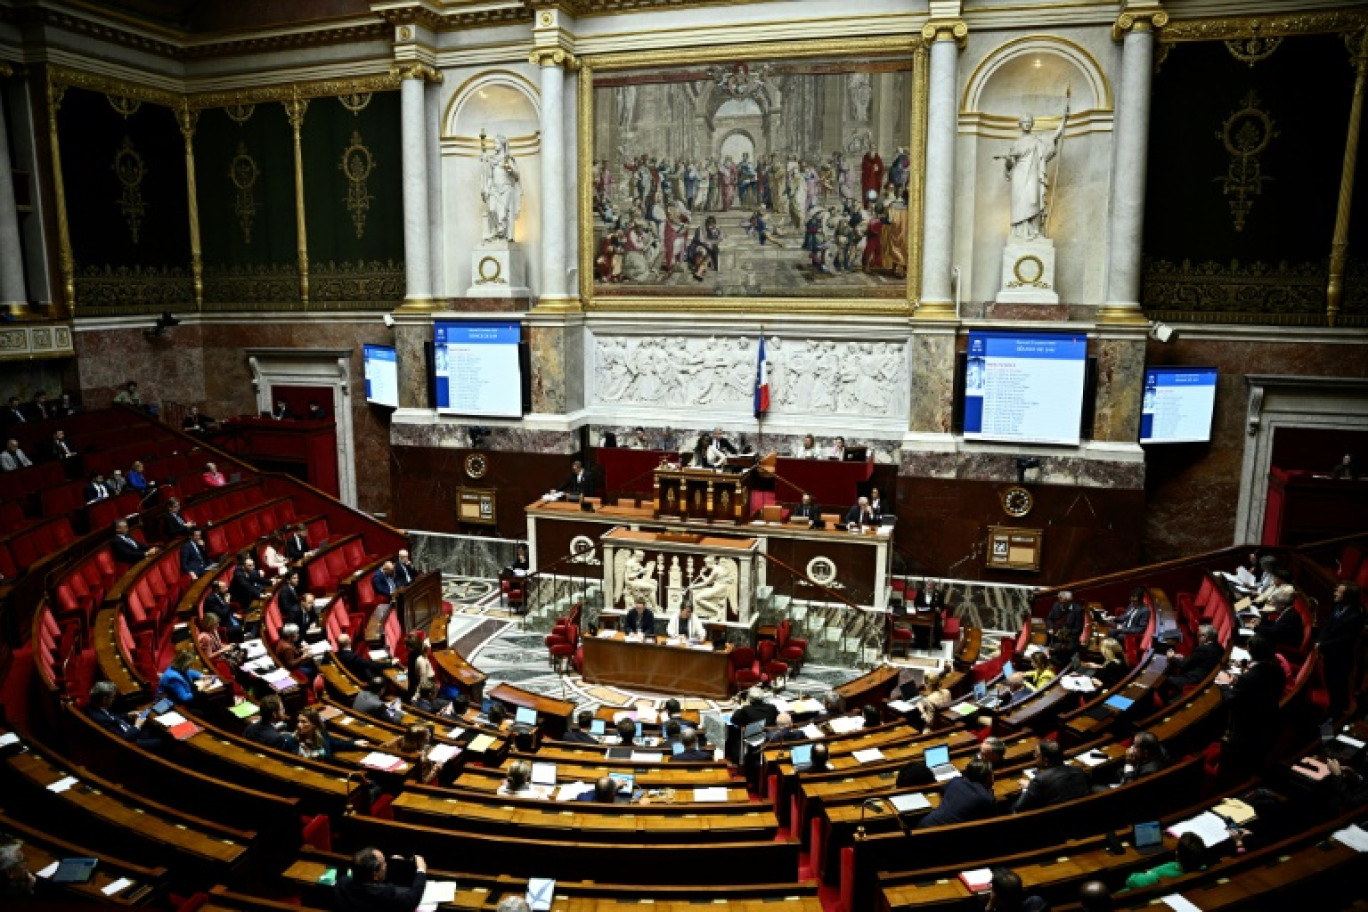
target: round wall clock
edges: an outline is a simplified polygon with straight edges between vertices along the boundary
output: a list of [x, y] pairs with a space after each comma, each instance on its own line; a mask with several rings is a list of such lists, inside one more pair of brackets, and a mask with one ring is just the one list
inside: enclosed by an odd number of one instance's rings
[[466, 457], [464, 465], [466, 474], [472, 479], [480, 479], [485, 475], [488, 469], [488, 463], [486, 457], [480, 453], [471, 453]]
[[1032, 509], [1034, 505], [1034, 498], [1030, 491], [1020, 486], [1013, 486], [1004, 491], [1001, 498], [1004, 512], [1011, 517], [1018, 518], [1026, 516]]

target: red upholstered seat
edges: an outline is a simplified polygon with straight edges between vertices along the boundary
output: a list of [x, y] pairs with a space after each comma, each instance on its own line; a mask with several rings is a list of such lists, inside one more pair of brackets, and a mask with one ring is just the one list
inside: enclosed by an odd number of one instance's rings
[[759, 682], [761, 675], [760, 671], [756, 666], [756, 653], [754, 648], [746, 646], [734, 648], [731, 656], [730, 675], [730, 680], [739, 687], [747, 687]]
[[578, 646], [579, 636], [578, 626], [572, 624], [567, 627], [563, 641], [548, 645], [553, 667], [559, 670], [566, 664], [571, 662]]
[[776, 688], [782, 687], [787, 678], [789, 671], [789, 667], [787, 663], [776, 660], [772, 660], [767, 662], [763, 663], [762, 670], [763, 678]]
[[800, 671], [806, 655], [807, 643], [806, 639], [792, 637], [792, 622], [789, 618], [780, 623], [777, 633], [777, 641], [778, 645], [777, 658], [792, 667], [795, 673]]

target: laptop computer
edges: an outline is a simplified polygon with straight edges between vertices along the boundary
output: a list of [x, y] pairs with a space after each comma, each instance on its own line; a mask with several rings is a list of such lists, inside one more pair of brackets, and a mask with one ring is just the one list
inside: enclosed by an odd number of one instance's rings
[[516, 710], [515, 717], [515, 722], [522, 724], [533, 726], [537, 725], [537, 714], [534, 709], [526, 707], [520, 707]]
[[605, 735], [606, 730], [606, 724], [605, 720], [596, 718], [591, 723], [590, 734], [597, 736]]
[[1014, 672], [1014, 667], [1011, 661], [1005, 661], [1002, 667], [1002, 676], [1006, 678], [1010, 677]]
[[1149, 821], [1151, 822], [1136, 823], [1133, 828], [1133, 845], [1138, 854], [1149, 855], [1164, 851], [1162, 827], [1159, 821]]
[[93, 857], [74, 857], [61, 860], [51, 877], [53, 883], [85, 883], [89, 881], [99, 860]]
[[634, 788], [634, 774], [629, 773], [611, 772], [607, 775], [617, 783], [617, 790], [619, 794], [625, 793], [630, 795]]
[[795, 747], [791, 750], [790, 759], [796, 770], [806, 768], [811, 766], [812, 745], [808, 744], [804, 744]]
[[945, 745], [925, 749], [923, 761], [934, 776], [937, 782], [942, 782], [960, 775], [959, 771], [949, 760], [949, 747]]

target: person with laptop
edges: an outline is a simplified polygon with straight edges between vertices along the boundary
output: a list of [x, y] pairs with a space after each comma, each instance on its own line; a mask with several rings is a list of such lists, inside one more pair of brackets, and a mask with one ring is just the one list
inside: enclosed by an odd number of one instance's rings
[[574, 723], [565, 734], [562, 740], [572, 743], [599, 744], [598, 739], [589, 732], [595, 718], [591, 710], [580, 710], [577, 715]]
[[1055, 678], [1056, 674], [1050, 663], [1049, 655], [1044, 649], [1033, 652], [1030, 656], [1031, 670], [1025, 674], [1025, 682], [1032, 690], [1039, 691], [1048, 686]]
[[1135, 587], [1130, 592], [1128, 605], [1118, 612], [1118, 619], [1110, 633], [1115, 636], [1143, 635], [1150, 623], [1151, 611], [1150, 607], [1145, 600], [1148, 591], [1143, 587]]
[[1030, 697], [1035, 692], [1026, 684], [1026, 676], [1023, 672], [1013, 671], [1006, 674], [1005, 681], [1006, 681], [1005, 690], [1001, 691], [998, 698], [998, 709], [1005, 709]]
[[1203, 839], [1197, 833], [1186, 832], [1179, 838], [1174, 860], [1145, 871], [1140, 871], [1130, 875], [1120, 893], [1152, 886], [1166, 880], [1178, 878], [1190, 873], [1205, 870], [1207, 850]]
[[800, 731], [793, 728], [792, 716], [786, 712], [780, 712], [776, 719], [777, 728], [769, 736], [767, 740], [772, 743], [781, 744], [785, 742], [807, 740], [807, 736]]
[[931, 785], [937, 781], [929, 766], [931, 754], [938, 748], [931, 748], [919, 756], [915, 756], [899, 769], [895, 782], [895, 788], [910, 788]]
[[1088, 795], [1090, 790], [1087, 774], [1084, 770], [1064, 763], [1063, 749], [1057, 741], [1040, 738], [1035, 747], [1036, 771], [1033, 777], [1023, 776], [1020, 781], [1022, 791], [1013, 809], [1017, 813], [1043, 808]]
[[704, 762], [711, 762], [715, 759], [713, 752], [699, 745], [698, 740], [698, 733], [695, 728], [684, 729], [680, 737], [681, 750], [667, 758], [667, 762], [693, 763]]
[[820, 521], [820, 507], [813, 500], [811, 495], [807, 493], [802, 493], [800, 502], [795, 508], [790, 519], [797, 521], [806, 520], [810, 523]]
[[962, 774], [946, 780], [939, 805], [918, 823], [918, 829], [968, 822], [993, 816], [996, 811], [996, 798], [993, 791], [993, 768], [982, 759], [974, 759], [967, 764]]

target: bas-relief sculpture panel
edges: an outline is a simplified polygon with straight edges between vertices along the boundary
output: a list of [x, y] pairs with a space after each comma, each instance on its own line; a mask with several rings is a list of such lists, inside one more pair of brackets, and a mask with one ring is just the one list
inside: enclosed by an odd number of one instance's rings
[[[590, 346], [590, 404], [594, 406], [651, 408], [680, 407], [735, 413], [751, 418], [759, 344], [757, 337], [710, 337], [667, 338], [652, 336], [594, 334]], [[769, 365], [771, 417], [858, 417], [889, 420], [905, 426], [909, 383], [908, 354], [906, 343], [823, 339], [796, 339], [774, 336], [766, 339], [766, 358]]]
[[918, 164], [909, 159], [913, 81], [910, 60], [748, 62], [638, 70], [595, 75], [592, 171], [594, 290], [599, 295], [815, 297], [905, 297], [907, 281], [908, 184]]

